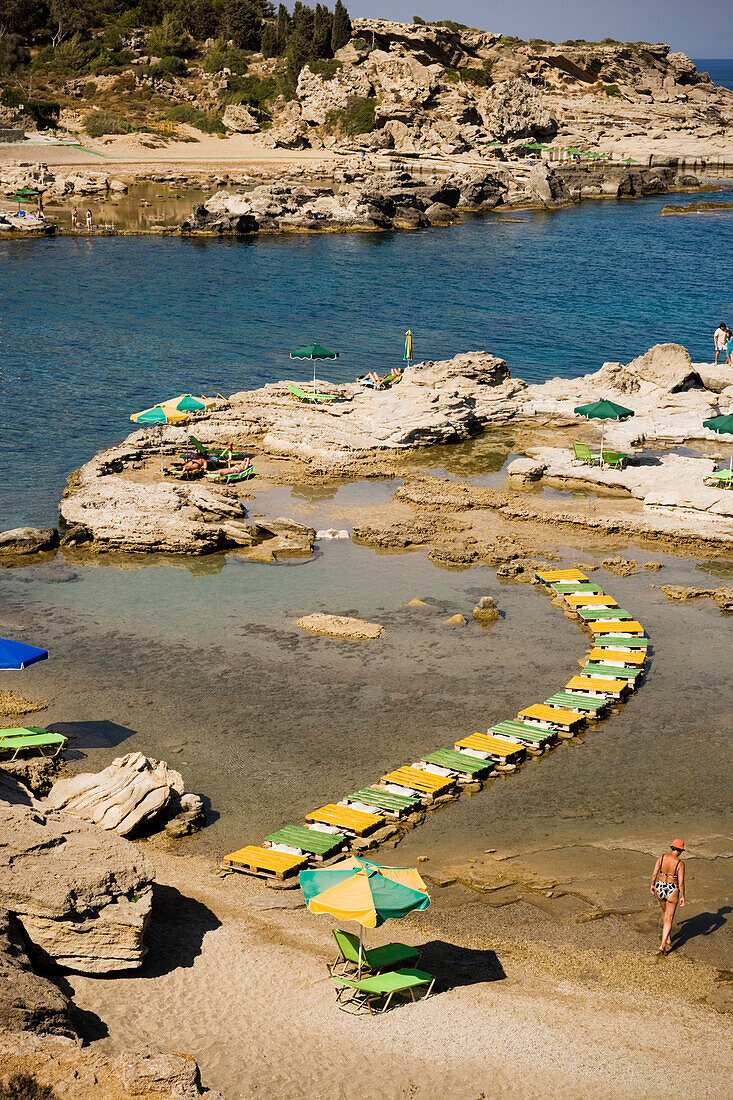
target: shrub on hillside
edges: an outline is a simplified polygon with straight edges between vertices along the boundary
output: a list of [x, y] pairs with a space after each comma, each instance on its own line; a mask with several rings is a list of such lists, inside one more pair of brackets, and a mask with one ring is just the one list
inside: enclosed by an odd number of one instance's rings
[[111, 110], [92, 111], [87, 118], [84, 125], [85, 132], [92, 138], [98, 138], [110, 134], [120, 134], [129, 132], [129, 126], [123, 121]]
[[223, 134], [227, 132], [220, 118], [215, 114], [205, 112], [189, 104], [178, 104], [169, 111], [166, 117], [171, 121], [181, 122], [195, 127], [206, 133], [214, 133]]
[[621, 93], [619, 88], [617, 84], [610, 84], [605, 86], [604, 90], [606, 95], [610, 97], [620, 97]]
[[147, 47], [150, 54], [158, 57], [185, 56], [190, 52], [191, 46], [190, 36], [181, 22], [174, 14], [166, 14], [161, 23], [153, 27], [147, 39]]
[[58, 1100], [58, 1095], [51, 1086], [40, 1083], [36, 1078], [24, 1073], [12, 1074], [0, 1081], [0, 1100]]
[[376, 100], [372, 97], [355, 97], [346, 109], [333, 110], [328, 113], [327, 122], [331, 128], [340, 130], [344, 135], [353, 136], [371, 132], [375, 129], [376, 115]]
[[203, 61], [203, 68], [208, 73], [219, 73], [226, 68], [235, 74], [245, 74], [252, 51], [238, 49], [230, 45], [225, 38], [217, 38], [212, 46], [205, 55]]

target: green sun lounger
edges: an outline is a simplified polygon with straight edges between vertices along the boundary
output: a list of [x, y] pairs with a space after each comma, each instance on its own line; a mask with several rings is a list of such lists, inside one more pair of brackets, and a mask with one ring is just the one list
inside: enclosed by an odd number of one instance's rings
[[327, 858], [341, 850], [346, 842], [346, 838], [343, 834], [327, 832], [308, 828], [301, 826], [285, 826], [265, 838], [271, 844], [280, 844], [297, 849], [302, 852], [321, 860]]
[[325, 404], [330, 403], [337, 400], [337, 395], [333, 394], [315, 393], [305, 391], [293, 383], [288, 383], [288, 390], [299, 400], [306, 403]]
[[[332, 976], [331, 980], [339, 987], [337, 997], [338, 1002], [347, 990], [353, 990], [353, 997], [358, 1003], [358, 1007], [364, 1005], [373, 1013], [382, 1013], [387, 1010], [394, 996], [409, 994], [415, 1002], [415, 990], [427, 987], [425, 997], [429, 996], [435, 983], [435, 978], [428, 973], [415, 969], [402, 969], [376, 974], [360, 980]], [[384, 1000], [381, 1010], [374, 1007]]]
[[724, 488], [733, 488], [733, 478], [729, 467], [722, 470], [716, 470], [702, 479], [705, 484], [719, 485]]
[[[400, 943], [390, 943], [379, 947], [368, 950], [362, 945], [361, 956], [361, 968], [375, 973], [415, 963], [419, 960], [419, 949]], [[350, 967], [359, 967], [359, 940], [357, 936], [341, 929], [333, 929], [333, 935], [339, 950], [339, 956], [334, 963], [329, 965], [329, 971], [333, 977], [340, 966], [340, 975], [344, 975]]]
[[438, 767], [453, 771], [468, 778], [476, 778], [493, 770], [493, 761], [473, 756], [469, 754], [455, 750], [438, 750], [421, 758], [424, 763], [432, 764]]
[[551, 585], [551, 588], [559, 595], [586, 594], [604, 594], [601, 586], [596, 583], [591, 581], [585, 582], [564, 582]]
[[347, 802], [353, 802], [375, 807], [388, 814], [398, 816], [421, 808], [422, 804], [421, 799], [395, 793], [372, 787], [357, 791], [345, 797]]
[[255, 476], [255, 468], [252, 462], [245, 469], [232, 473], [227, 474], [223, 471], [211, 471], [204, 474], [205, 478], [219, 483], [226, 484], [250, 479]]
[[9, 753], [12, 761], [22, 752], [37, 750], [37, 754], [52, 757], [56, 756], [65, 746], [68, 738], [49, 731], [42, 727], [25, 727], [0, 730], [0, 754]]
[[643, 673], [645, 669], [611, 664], [605, 664], [601, 662], [589, 662], [580, 671], [580, 676], [601, 677], [608, 677], [616, 679], [623, 679], [635, 682]]
[[648, 647], [650, 639], [646, 637], [639, 637], [624, 635], [600, 635], [594, 639], [594, 647], [621, 650], [625, 649], [630, 650], [645, 651]]
[[200, 454], [206, 457], [212, 457], [220, 461], [235, 461], [244, 459], [244, 454], [230, 453], [227, 448], [218, 448], [211, 446], [204, 445], [194, 435], [189, 435], [189, 441], [192, 447]]
[[600, 453], [591, 452], [588, 444], [575, 441], [573, 445], [574, 460], [579, 463], [586, 465], [601, 465], [601, 457]]
[[633, 620], [634, 616], [630, 614], [627, 610], [620, 608], [590, 608], [586, 609], [575, 609], [576, 612], [584, 621], [615, 620]]
[[602, 456], [603, 465], [622, 470], [625, 466], [628, 460], [628, 456], [620, 452], [608, 451], [603, 451]]
[[489, 734], [517, 741], [531, 747], [542, 747], [545, 743], [554, 739], [556, 735], [552, 730], [539, 730], [515, 719], [500, 722], [489, 728]]
[[609, 700], [603, 696], [585, 695], [577, 693], [560, 691], [545, 701], [546, 705], [562, 709], [568, 709], [594, 717], [599, 716], [601, 712], [607, 709], [609, 705]]

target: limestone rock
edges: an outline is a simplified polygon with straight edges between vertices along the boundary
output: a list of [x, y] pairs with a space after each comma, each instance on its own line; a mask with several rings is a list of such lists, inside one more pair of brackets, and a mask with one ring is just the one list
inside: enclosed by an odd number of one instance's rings
[[164, 762], [150, 759], [138, 752], [115, 759], [110, 766], [99, 773], [81, 773], [69, 778], [60, 779], [54, 785], [45, 803], [47, 809], [60, 811], [91, 822], [107, 830], [113, 830], [122, 836], [130, 835], [144, 823], [148, 823], [168, 807], [173, 800], [184, 793], [183, 778]]
[[208, 1100], [225, 1100], [218, 1092], [202, 1089], [198, 1067], [193, 1058], [181, 1053], [165, 1054], [150, 1048], [124, 1050], [115, 1057], [101, 1053], [95, 1045], [81, 1048], [77, 1040], [58, 1035], [40, 1035], [17, 1031], [0, 1031], [0, 1064], [5, 1074], [31, 1076], [41, 1086], [47, 1086], [61, 1100], [137, 1100], [141, 1097], [148, 1097], [152, 1100], [198, 1100], [202, 1095]]
[[537, 91], [525, 79], [513, 79], [488, 89], [478, 102], [478, 110], [486, 128], [495, 139], [502, 141], [510, 141], [522, 138], [533, 140], [545, 140], [553, 137], [558, 129], [557, 120], [553, 117]]
[[33, 945], [63, 968], [97, 974], [138, 967], [145, 955], [144, 934], [151, 912], [153, 869], [130, 842], [83, 821], [76, 821], [57, 813], [41, 813], [29, 807], [3, 804], [0, 816], [0, 906], [16, 915]]
[[518, 481], [520, 484], [526, 482], [535, 482], [541, 480], [547, 467], [531, 458], [525, 457], [521, 457], [513, 460], [508, 465], [506, 471], [510, 484], [514, 480]]
[[618, 576], [627, 576], [632, 575], [638, 572], [636, 561], [618, 556], [604, 559], [601, 563], [602, 567], [608, 571]]
[[41, 529], [30, 527], [22, 527], [0, 533], [0, 555], [11, 554], [32, 554], [54, 549], [59, 543], [59, 536], [56, 528]]
[[473, 617], [479, 624], [484, 625], [492, 624], [499, 620], [500, 616], [500, 612], [495, 600], [490, 596], [486, 595], [481, 597], [472, 612]]
[[316, 612], [298, 619], [297, 626], [315, 635], [354, 640], [373, 640], [378, 638], [384, 633], [384, 628], [379, 624], [353, 618]]
[[15, 1030], [44, 1033], [48, 1032], [71, 1036], [75, 1034], [70, 1019], [71, 1002], [52, 981], [35, 973], [27, 953], [20, 924], [12, 914], [0, 911], [0, 1029]]
[[168, 809], [170, 816], [165, 826], [165, 833], [172, 837], [182, 837], [199, 830], [206, 824], [207, 817], [203, 799], [198, 795], [190, 793], [179, 796], [172, 801]]
[[365, 98], [373, 93], [372, 79], [364, 68], [352, 65], [342, 66], [328, 81], [312, 72], [309, 66], [305, 65], [299, 75], [296, 93], [301, 106], [301, 115], [306, 121], [319, 124], [324, 124], [330, 111], [346, 109], [355, 98]]
[[467, 620], [462, 614], [457, 613], [443, 621], [447, 625], [458, 625], [465, 624]]
[[230, 104], [225, 109], [222, 116], [222, 122], [226, 128], [237, 133], [252, 133], [259, 132], [260, 124], [253, 110], [244, 104]]

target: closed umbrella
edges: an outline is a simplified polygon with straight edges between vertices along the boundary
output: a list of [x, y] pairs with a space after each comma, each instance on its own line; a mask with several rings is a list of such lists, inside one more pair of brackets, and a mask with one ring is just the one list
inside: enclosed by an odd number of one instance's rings
[[36, 662], [47, 659], [49, 655], [47, 650], [41, 649], [24, 643], [6, 639], [0, 639], [0, 670], [5, 671], [13, 670], [18, 671], [23, 669]]
[[416, 869], [384, 867], [357, 857], [351, 857], [329, 868], [304, 870], [300, 874], [300, 885], [310, 912], [330, 914], [342, 920], [354, 920], [360, 924], [359, 971], [361, 966], [364, 927], [378, 927], [389, 919], [398, 919], [412, 912], [425, 910], [431, 904], [426, 885]]
[[602, 422], [601, 443], [601, 465], [603, 465], [603, 444], [605, 421], [610, 420], [624, 420], [634, 416], [634, 411], [619, 405], [609, 400], [604, 399], [585, 405], [574, 408], [575, 413], [589, 419], [596, 419]]
[[412, 335], [411, 330], [407, 330], [405, 336], [405, 343], [403, 355], [403, 360], [409, 363], [413, 360], [413, 356]]
[[332, 360], [339, 357], [339, 353], [332, 351], [314, 342], [313, 344], [301, 347], [290, 354], [290, 359], [295, 359], [312, 360], [314, 364], [313, 385], [313, 390], [314, 396], [316, 391], [316, 371], [315, 362], [318, 360]]
[[[703, 421], [703, 426], [721, 435], [733, 435], [733, 414], [722, 415]], [[730, 467], [730, 480], [733, 481], [733, 454], [732, 452]]]

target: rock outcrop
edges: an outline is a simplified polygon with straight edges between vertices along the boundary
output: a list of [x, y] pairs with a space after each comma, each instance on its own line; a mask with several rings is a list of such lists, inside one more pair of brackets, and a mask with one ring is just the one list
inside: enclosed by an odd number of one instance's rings
[[[0, 1030], [52, 1033], [74, 1037], [75, 1032], [71, 1022], [71, 1002], [55, 983], [35, 972], [29, 957], [21, 923], [10, 913], [3, 911], [0, 915]], [[7, 1068], [0, 1062], [0, 1068]]]
[[473, 618], [482, 626], [489, 626], [494, 624], [500, 619], [500, 611], [493, 597], [487, 595], [480, 598], [472, 612]]
[[147, 861], [130, 842], [83, 821], [75, 821], [64, 814], [40, 812], [31, 806], [0, 804], [0, 907], [16, 916], [32, 946], [45, 956], [68, 970], [99, 973], [139, 967], [146, 950], [143, 940], [151, 909], [153, 870]]
[[351, 617], [315, 612], [299, 619], [296, 625], [310, 633], [322, 636], [353, 640], [373, 640], [379, 638], [385, 630], [381, 625]]
[[22, 527], [0, 533], [0, 556], [28, 555], [55, 549], [59, 543], [59, 537], [57, 529], [53, 528], [40, 529], [31, 527]]
[[[202, 1096], [209, 1100], [224, 1100], [220, 1093], [202, 1088], [197, 1062], [191, 1057], [181, 1053], [167, 1054], [151, 1048], [127, 1049], [113, 1057], [100, 1052], [96, 1046], [81, 1048], [78, 1040], [58, 1035], [38, 1035], [21, 1031], [0, 1031], [0, 1065], [5, 1075], [29, 1078], [36, 1082], [36, 1088], [51, 1089], [57, 1100], [138, 1100], [141, 1096], [149, 1100], [198, 1100]], [[41, 1095], [38, 1091], [24, 1095]]]
[[524, 79], [511, 79], [497, 86], [489, 88], [479, 100], [477, 107], [489, 135], [500, 141], [514, 141], [521, 138], [530, 141], [540, 141], [553, 138], [558, 129], [558, 123], [536, 89]]
[[185, 795], [182, 775], [168, 767], [165, 761], [155, 761], [136, 751], [116, 759], [100, 773], [81, 773], [57, 780], [43, 804], [46, 809], [64, 813], [87, 821], [123, 836], [128, 836], [151, 824], [193, 807], [181, 807], [181, 797]]

